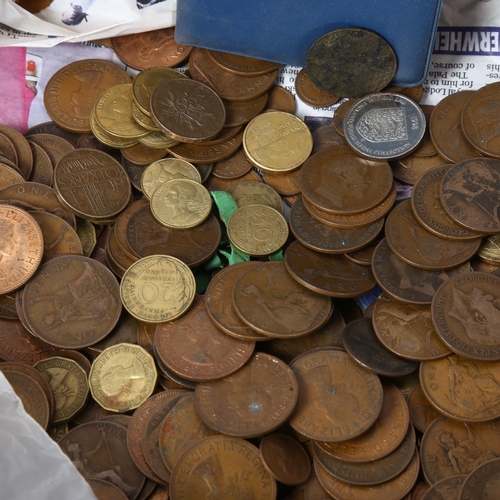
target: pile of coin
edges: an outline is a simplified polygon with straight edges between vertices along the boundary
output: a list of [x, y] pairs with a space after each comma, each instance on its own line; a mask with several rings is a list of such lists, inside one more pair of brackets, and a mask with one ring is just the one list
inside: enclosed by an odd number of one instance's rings
[[[453, 491], [448, 498], [466, 498], [479, 480], [484, 490], [495, 490], [495, 468], [500, 452], [496, 431], [500, 414], [498, 253], [500, 169], [486, 105], [496, 87], [446, 98], [434, 110], [417, 106], [421, 89], [386, 88], [380, 93], [343, 102], [329, 124], [312, 131], [294, 115], [293, 97], [274, 86], [278, 65], [213, 51], [175, 47], [176, 54], [191, 52], [188, 75], [163, 62], [130, 62], [142, 71], [132, 80], [118, 66], [96, 60], [80, 61], [60, 70], [48, 83], [44, 101], [54, 121], [29, 130], [26, 136], [0, 125], [1, 158], [0, 221], [3, 231], [0, 271], [0, 366], [32, 416], [52, 434], [95, 491], [107, 489], [117, 499], [210, 498], [386, 498], [419, 500]], [[353, 130], [374, 140], [382, 156], [358, 147], [348, 136]], [[379, 146], [403, 134], [404, 152]], [[404, 136], [410, 125], [398, 118], [414, 114], [415, 137]], [[397, 193], [405, 193], [413, 185], [411, 198], [396, 204]], [[148, 50], [171, 36], [164, 34], [149, 41]], [[130, 46], [126, 40], [114, 40], [116, 49]], [[317, 89], [315, 99], [334, 100]]]

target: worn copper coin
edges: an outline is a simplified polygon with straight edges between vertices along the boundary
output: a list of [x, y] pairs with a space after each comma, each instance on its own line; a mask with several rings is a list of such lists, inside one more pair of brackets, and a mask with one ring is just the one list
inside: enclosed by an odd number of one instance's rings
[[421, 384], [419, 384], [413, 388], [407, 397], [407, 400], [412, 424], [423, 434], [433, 421], [441, 415], [429, 402], [422, 390]]
[[317, 330], [327, 322], [332, 310], [332, 304], [331, 299], [308, 290], [293, 279], [286, 270], [285, 265], [281, 262], [269, 262], [250, 267], [236, 282], [233, 294], [233, 302], [236, 312], [247, 325], [261, 333], [274, 337], [282, 338], [299, 337]]
[[67, 140], [58, 136], [50, 134], [35, 134], [29, 136], [29, 141], [42, 147], [49, 157], [54, 167], [55, 168], [61, 158], [75, 149], [75, 146]]
[[248, 363], [235, 373], [225, 376], [223, 380], [204, 382], [197, 385], [195, 392], [196, 408], [201, 419], [207, 426], [223, 434], [238, 437], [250, 438], [264, 435], [278, 428], [289, 418], [295, 407], [298, 396], [298, 385], [294, 374], [284, 362], [273, 356], [263, 353], [255, 353]]
[[0, 156], [0, 189], [8, 186], [14, 184], [24, 182], [24, 178], [19, 171], [3, 162]]
[[453, 219], [466, 228], [481, 232], [491, 233], [500, 231], [499, 206], [498, 202], [500, 190], [500, 160], [477, 158], [460, 162], [448, 170], [442, 180], [440, 192], [440, 196], [444, 209]]
[[268, 101], [269, 92], [262, 95], [246, 101], [235, 101], [223, 100], [224, 107], [226, 112], [226, 118], [225, 127], [236, 127], [244, 125], [264, 110]]
[[341, 350], [322, 348], [302, 355], [289, 365], [297, 378], [299, 385], [299, 399], [294, 413], [289, 421], [291, 426], [299, 433], [317, 441], [336, 442], [348, 440], [360, 435], [372, 426], [380, 414], [383, 400], [383, 389], [378, 376], [355, 363], [349, 355]]
[[227, 190], [231, 195], [239, 208], [249, 205], [265, 205], [273, 208], [280, 213], [283, 214], [283, 203], [281, 198], [277, 192], [271, 187], [261, 182], [245, 180], [237, 183], [227, 189]]
[[264, 171], [263, 174], [264, 181], [274, 189], [281, 195], [286, 196], [291, 196], [300, 194], [301, 191], [299, 181], [300, 169], [288, 172], [273, 173]]
[[86, 478], [94, 494], [98, 500], [126, 500], [127, 496], [121, 489], [110, 482], [102, 479]]
[[309, 76], [306, 68], [302, 68], [296, 77], [295, 82], [295, 88], [297, 95], [304, 103], [317, 108], [322, 108], [330, 106], [334, 104], [340, 100], [340, 97], [339, 97], [321, 89], [316, 86]]
[[212, 494], [219, 500], [231, 500], [248, 497], [257, 500], [276, 500], [276, 481], [267, 471], [261, 461], [259, 450], [253, 445], [242, 439], [224, 436], [213, 436], [201, 440], [186, 451], [179, 460], [173, 471], [170, 486], [170, 500], [179, 500], [183, 498], [202, 498]]
[[349, 99], [344, 101], [334, 110], [333, 121], [332, 123], [336, 131], [344, 140], [343, 144], [346, 144], [345, 138], [344, 127], [344, 123], [347, 112], [359, 99]]
[[396, 54], [388, 42], [374, 32], [358, 28], [343, 28], [325, 34], [314, 42], [307, 53], [306, 62], [306, 67], [311, 79], [320, 89], [340, 97], [361, 97], [373, 92], [379, 91], [388, 85], [396, 72], [397, 64]]
[[135, 465], [128, 451], [126, 442], [127, 430], [125, 426], [109, 421], [95, 421], [80, 425], [67, 433], [58, 443], [63, 452], [67, 455], [81, 474], [86, 477], [108, 480], [123, 491], [129, 500], [134, 500], [140, 492], [145, 480], [144, 476]]
[[212, 173], [214, 176], [226, 179], [233, 179], [241, 177], [247, 173], [252, 169], [252, 165], [245, 155], [243, 149], [241, 149], [230, 157], [224, 160], [215, 163]]
[[496, 498], [500, 490], [499, 482], [500, 474], [500, 458], [496, 458], [485, 463], [478, 467], [468, 475], [461, 487], [458, 498], [458, 500], [465, 500], [475, 498], [481, 498], [484, 500], [491, 500]]
[[279, 68], [281, 64], [259, 59], [252, 58], [230, 53], [210, 50], [207, 52], [212, 59], [219, 65], [227, 71], [243, 76], [248, 76], [265, 74], [274, 71]]
[[138, 165], [147, 166], [154, 162], [163, 158], [167, 154], [166, 150], [158, 149], [153, 149], [145, 146], [139, 143], [139, 144], [127, 148], [123, 148], [121, 151], [122, 155], [128, 160]]
[[69, 255], [56, 257], [42, 266], [38, 272], [25, 287], [23, 307], [27, 323], [32, 331], [41, 339], [59, 348], [82, 348], [94, 344], [109, 334], [117, 322], [121, 311], [118, 282], [111, 272], [99, 262], [83, 256]]
[[296, 105], [294, 96], [286, 89], [278, 85], [274, 85], [269, 91], [268, 96], [267, 109], [277, 110], [286, 112], [294, 114], [295, 112]]
[[15, 295], [4, 294], [0, 296], [0, 318], [7, 319], [18, 319], [18, 315], [16, 310], [15, 299]]
[[53, 166], [49, 156], [43, 148], [37, 144], [28, 141], [33, 154], [33, 169], [29, 179], [33, 182], [38, 182], [52, 187], [53, 181]]
[[436, 499], [443, 500], [457, 500], [462, 485], [467, 477], [467, 475], [455, 475], [441, 480], [434, 484], [430, 488], [426, 489], [422, 495], [420, 500], [432, 500]]
[[463, 357], [486, 361], [500, 360], [500, 339], [498, 335], [498, 326], [500, 322], [500, 308], [497, 304], [500, 300], [500, 279], [488, 273], [471, 272], [447, 280], [437, 291], [432, 302], [432, 320], [439, 335], [445, 344], [457, 354]]
[[346, 142], [342, 135], [338, 133], [333, 123], [329, 123], [321, 126], [312, 132], [313, 142], [313, 149], [312, 154], [316, 153], [328, 147], [339, 145], [346, 145]]
[[140, 193], [142, 193], [142, 190], [140, 182], [144, 169], [144, 167], [136, 165], [129, 161], [124, 157], [122, 156], [121, 164], [125, 169], [132, 185]]
[[5, 125], [0, 125], [0, 132], [8, 138], [12, 142], [18, 158], [18, 167], [26, 180], [30, 177], [33, 165], [33, 155], [25, 137], [15, 129]]
[[468, 360], [454, 354], [441, 360], [422, 362], [420, 368], [420, 379], [423, 391], [430, 403], [437, 408], [439, 412], [453, 419], [469, 422], [481, 422], [493, 420], [500, 416], [500, 362], [496, 361], [487, 362], [474, 360]]
[[420, 178], [430, 170], [436, 167], [444, 165], [448, 165], [448, 161], [443, 158], [439, 155], [436, 155], [428, 157], [419, 157], [411, 154], [403, 158], [397, 159], [392, 162], [392, 169], [394, 178], [411, 185], [415, 184], [418, 180]]
[[77, 147], [77, 144], [82, 134], [71, 132], [60, 127], [52, 121], [44, 122], [38, 125], [31, 127], [26, 131], [24, 135], [27, 139], [31, 139], [31, 135], [42, 134], [47, 134], [56, 135], [65, 139], [70, 142], [73, 146]]
[[242, 367], [251, 357], [256, 343], [241, 340], [231, 337], [215, 326], [207, 315], [204, 296], [197, 296], [189, 311], [182, 318], [158, 325], [154, 340], [157, 352], [163, 363], [176, 374], [189, 380], [199, 381], [214, 380], [225, 377]]

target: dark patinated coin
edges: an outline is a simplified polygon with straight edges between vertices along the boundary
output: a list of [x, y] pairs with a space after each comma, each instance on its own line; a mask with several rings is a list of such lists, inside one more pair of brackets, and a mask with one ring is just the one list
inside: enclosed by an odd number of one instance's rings
[[397, 62], [396, 55], [389, 43], [376, 33], [361, 28], [344, 28], [327, 33], [313, 43], [307, 54], [306, 65], [310, 78], [320, 89], [340, 97], [361, 97], [373, 92], [380, 91], [389, 84], [397, 69]]
[[475, 498], [481, 498], [484, 500], [493, 500], [498, 497], [500, 489], [500, 458], [495, 458], [474, 469], [464, 481], [461, 488], [458, 498], [458, 500], [465, 500]]

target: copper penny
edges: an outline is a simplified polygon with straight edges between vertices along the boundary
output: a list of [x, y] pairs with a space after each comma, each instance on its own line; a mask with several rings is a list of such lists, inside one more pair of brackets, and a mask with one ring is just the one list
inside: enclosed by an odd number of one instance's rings
[[114, 225], [108, 233], [108, 238], [106, 242], [105, 253], [106, 261], [111, 270], [121, 278], [126, 271], [126, 270], [138, 260], [137, 258], [130, 258], [130, 256], [124, 252], [116, 237], [116, 228]]
[[17, 153], [11, 140], [4, 134], [0, 131], [0, 158], [6, 158], [17, 166], [18, 160]]
[[231, 265], [219, 271], [211, 280], [205, 293], [205, 299], [208, 316], [215, 324], [219, 328], [227, 334], [238, 339], [248, 341], [256, 341], [269, 340], [269, 337], [254, 330], [245, 324], [238, 316], [234, 308], [232, 297], [233, 290], [236, 280], [240, 277], [242, 272], [259, 263], [252, 262], [244, 262]]
[[381, 411], [383, 399], [383, 389], [378, 376], [356, 364], [346, 352], [334, 349], [320, 349], [304, 354], [291, 363], [290, 367], [296, 376], [299, 384], [299, 399], [295, 410], [289, 422], [293, 429], [301, 434], [317, 441], [336, 442], [348, 440], [360, 435], [370, 428], [375, 422]]
[[7, 319], [13, 319], [18, 320], [18, 315], [16, 310], [15, 301], [15, 297], [12, 295], [4, 294], [0, 296], [0, 318]]
[[0, 189], [7, 186], [18, 183], [24, 182], [24, 178], [19, 171], [2, 162], [0, 158]]
[[333, 123], [329, 123], [321, 126], [312, 132], [313, 142], [313, 154], [332, 146], [337, 146], [346, 145], [346, 142], [342, 135], [338, 133]]
[[488, 461], [477, 468], [468, 475], [461, 487], [458, 500], [465, 500], [473, 498], [481, 498], [484, 500], [492, 500], [498, 496], [499, 488], [500, 466], [500, 459], [496, 457], [496, 459]]
[[250, 121], [256, 116], [264, 110], [268, 101], [268, 92], [262, 95], [246, 101], [236, 101], [222, 100], [226, 113], [226, 118], [225, 127], [235, 127], [244, 125]]
[[195, 391], [196, 408], [201, 419], [207, 426], [223, 434], [238, 437], [250, 438], [264, 435], [278, 428], [289, 418], [295, 407], [298, 396], [298, 384], [293, 372], [284, 362], [273, 356], [263, 353], [255, 353], [251, 359], [243, 368], [219, 381], [211, 381], [198, 384]]
[[477, 158], [459, 163], [448, 170], [442, 180], [440, 192], [440, 196], [444, 209], [455, 221], [469, 229], [481, 232], [500, 232], [499, 206], [498, 202], [500, 189], [500, 160]]
[[303, 195], [311, 204], [333, 214], [350, 214], [363, 212], [371, 209], [382, 202], [387, 196], [391, 190], [393, 181], [392, 172], [388, 163], [378, 161], [376, 162], [361, 158], [353, 153], [348, 146], [335, 146], [323, 150], [313, 155], [302, 165], [299, 180]]
[[140, 321], [129, 314], [123, 307], [120, 316], [116, 326], [112, 329], [111, 333], [102, 340], [88, 347], [89, 351], [96, 353], [100, 353], [105, 349], [114, 345], [122, 343], [136, 344], [137, 332], [140, 327]]
[[126, 494], [118, 487], [111, 482], [100, 479], [90, 478], [86, 478], [94, 494], [98, 500], [126, 500], [127, 498]]
[[421, 142], [418, 147], [414, 150], [412, 154], [419, 157], [429, 157], [437, 155], [438, 153], [431, 139], [429, 128], [429, 124], [432, 113], [436, 106], [426, 105], [420, 105], [425, 117], [426, 121], [426, 129], [423, 137]]
[[115, 85], [130, 82], [130, 76], [119, 66], [111, 62], [98, 59], [87, 59], [69, 64], [54, 73], [45, 86], [44, 99], [44, 104], [48, 114], [57, 125], [73, 132], [90, 133], [90, 113], [102, 92]]
[[54, 355], [60, 357], [70, 359], [76, 361], [79, 366], [84, 370], [88, 377], [91, 368], [91, 364], [87, 357], [79, 351], [67, 349], [67, 350], [62, 349], [55, 352]]
[[306, 68], [302, 68], [296, 77], [295, 82], [295, 88], [297, 95], [304, 103], [317, 108], [322, 108], [330, 106], [334, 104], [340, 100], [341, 98], [317, 87], [309, 76]]
[[185, 45], [178, 44], [174, 39], [175, 28], [171, 27], [112, 38], [113, 47], [120, 59], [126, 64], [136, 69], [141, 70], [152, 67], [157, 66], [173, 67], [182, 64], [190, 55], [192, 47]]
[[453, 276], [470, 271], [470, 265], [468, 262], [457, 267], [451, 269], [440, 271], [432, 271], [419, 269], [406, 263], [395, 255], [391, 250], [384, 238], [377, 246], [373, 255], [372, 268], [374, 276], [380, 287], [393, 297], [406, 303], [419, 304], [430, 304], [434, 295], [441, 284]]
[[236, 312], [247, 325], [261, 333], [274, 337], [284, 338], [299, 337], [317, 330], [327, 322], [332, 310], [332, 304], [331, 299], [308, 290], [293, 279], [288, 273], [283, 262], [266, 262], [249, 268], [236, 282], [233, 294], [233, 302]]
[[345, 327], [342, 336], [343, 344], [346, 350], [353, 358], [357, 362], [364, 367], [380, 375], [391, 377], [404, 376], [416, 370], [419, 366], [418, 362], [412, 360], [404, 359], [387, 350], [379, 340], [374, 331], [371, 318], [365, 318], [348, 323]]
[[372, 261], [374, 252], [376, 247], [381, 240], [380, 233], [379, 236], [372, 242], [368, 245], [356, 251], [350, 252], [344, 254], [346, 258], [357, 264], [368, 266], [371, 266]]
[[487, 362], [474, 360], [467, 360], [456, 355], [452, 355], [441, 360], [422, 362], [420, 368], [420, 379], [423, 391], [430, 403], [437, 408], [439, 412], [451, 418], [468, 422], [481, 422], [493, 420], [500, 416], [500, 362], [496, 361]]
[[61, 158], [75, 149], [72, 143], [61, 137], [49, 134], [37, 134], [29, 136], [29, 141], [38, 145], [43, 148], [51, 160], [52, 164], [55, 168]]
[[121, 310], [118, 282], [111, 272], [101, 264], [92, 259], [83, 256], [69, 255], [56, 257], [42, 266], [39, 271], [25, 287], [23, 308], [30, 328], [43, 340], [55, 346], [63, 348], [81, 348], [94, 344], [109, 334], [118, 320]]
[[128, 176], [133, 187], [140, 193], [142, 193], [141, 180], [142, 175], [144, 171], [144, 166], [139, 166], [131, 162], [122, 156], [121, 163], [127, 173]]
[[108, 480], [123, 491], [129, 500], [134, 500], [139, 493], [144, 483], [145, 477], [134, 464], [128, 451], [126, 442], [127, 436], [127, 427], [110, 421], [94, 421], [79, 426], [67, 433], [58, 443], [63, 452], [67, 455], [81, 474], [86, 477]]
[[285, 266], [290, 275], [300, 284], [317, 293], [333, 297], [356, 297], [366, 293], [376, 286], [376, 282], [370, 268], [354, 263], [342, 255], [321, 253], [306, 247], [298, 242], [293, 242], [285, 251]]
[[49, 156], [43, 148], [37, 144], [28, 141], [33, 154], [33, 168], [32, 173], [30, 176], [30, 181], [52, 186], [53, 182], [53, 166]]
[[423, 434], [426, 430], [435, 419], [442, 415], [431, 405], [423, 392], [420, 383], [412, 389], [407, 398], [408, 405], [412, 424]]
[[234, 179], [242, 177], [252, 169], [252, 165], [246, 157], [242, 148], [230, 157], [224, 160], [215, 163], [212, 173], [215, 176], [224, 179]]
[[314, 469], [313, 469], [310, 474], [309, 478], [303, 483], [292, 490], [285, 498], [285, 500], [331, 500], [333, 497], [330, 496], [319, 482]]
[[214, 380], [225, 377], [242, 367], [251, 357], [256, 343], [239, 340], [229, 336], [216, 327], [207, 315], [204, 296], [197, 296], [193, 304], [187, 313], [179, 319], [158, 325], [155, 335], [155, 342], [158, 354], [165, 365], [175, 373], [189, 380], [201, 381], [206, 380]]
[[349, 110], [359, 99], [349, 99], [344, 101], [335, 109], [333, 117], [333, 125], [338, 134], [342, 137], [345, 137], [344, 130], [344, 122], [346, 115]]
[[14, 146], [18, 160], [18, 167], [26, 180], [30, 177], [33, 165], [33, 156], [26, 138], [16, 130], [5, 125], [0, 125], [0, 133], [8, 137]]
[[287, 90], [280, 86], [275, 85], [269, 90], [268, 96], [267, 109], [277, 110], [286, 112], [294, 114], [295, 112], [296, 105], [294, 96]]
[[412, 266], [428, 270], [441, 270], [455, 267], [471, 259], [479, 247], [480, 239], [468, 241], [446, 240], [429, 232], [418, 222], [413, 213], [410, 200], [404, 200], [391, 211], [386, 220], [385, 232], [387, 244], [397, 256]]
[[243, 76], [229, 72], [219, 66], [211, 57], [206, 49], [195, 48], [191, 54], [190, 59], [190, 71], [191, 75], [194, 79], [203, 83], [211, 88], [223, 99], [238, 101], [244, 101], [252, 99], [264, 94], [273, 86], [277, 76], [278, 70], [271, 71], [261, 75]]
[[124, 253], [131, 259], [137, 259], [140, 255], [133, 251], [127, 238], [127, 227], [130, 220], [134, 213], [144, 206], [149, 206], [149, 202], [147, 198], [143, 198], [134, 202], [122, 211], [116, 220], [114, 227], [116, 240]]
[[441, 202], [439, 192], [442, 179], [452, 165], [444, 165], [432, 169], [426, 172], [416, 183], [412, 191], [411, 204], [413, 212], [419, 223], [432, 233], [447, 239], [468, 240], [482, 237], [482, 233], [470, 230], [460, 225], [445, 211]]
[[297, 485], [303, 483], [309, 478], [311, 470], [311, 464], [307, 453], [298, 441], [285, 434], [274, 433], [264, 437], [261, 441], [260, 446], [260, 451], [264, 465], [277, 481], [284, 484], [291, 485]]
[[488, 273], [471, 272], [449, 279], [437, 291], [432, 302], [432, 319], [437, 332], [445, 344], [453, 351], [461, 356], [486, 361], [500, 360], [500, 339], [498, 339], [498, 326], [500, 322], [500, 309], [497, 305], [500, 299], [500, 279]]
[[209, 50], [208, 53], [211, 58], [220, 66], [231, 73], [237, 74], [243, 76], [260, 75], [272, 72], [279, 68], [282, 64], [259, 59], [252, 58], [230, 53], [218, 51]]
[[243, 176], [239, 178], [233, 179], [225, 179], [219, 178], [215, 176], [210, 175], [206, 181], [204, 182], [204, 186], [210, 191], [228, 191], [241, 183], [252, 182], [264, 184], [261, 178], [257, 172], [253, 169]]
[[272, 172], [263, 172], [264, 181], [269, 185], [277, 192], [281, 195], [288, 196], [300, 194], [301, 190], [299, 183], [300, 169], [290, 172], [270, 173]]
[[31, 135], [42, 134], [46, 134], [55, 135], [63, 138], [70, 142], [74, 147], [77, 147], [77, 144], [82, 134], [71, 132], [60, 127], [52, 121], [48, 122], [44, 122], [38, 125], [29, 128], [24, 135], [27, 139], [31, 139]]
[[129, 161], [138, 165], [147, 166], [154, 162], [159, 160], [163, 158], [167, 153], [166, 149], [154, 149], [147, 147], [142, 144], [137, 144], [137, 145], [122, 149], [121, 151], [123, 156]]
[[462, 129], [461, 120], [462, 112], [465, 105], [476, 91], [466, 90], [461, 92], [457, 92], [444, 97], [436, 106], [431, 116], [429, 124], [430, 134], [431, 138], [438, 153], [444, 158], [453, 163], [457, 163], [477, 157], [482, 155], [468, 141], [465, 136]]
[[445, 478], [431, 486], [433, 487], [426, 490], [421, 497], [421, 500], [432, 500], [437, 498], [441, 500], [457, 500], [462, 485], [467, 477], [467, 475], [458, 475]]
[[267, 471], [261, 461], [259, 450], [253, 445], [243, 439], [225, 436], [214, 436], [203, 439], [191, 447], [182, 455], [173, 471], [170, 486], [170, 500], [179, 500], [183, 498], [202, 498], [212, 494], [219, 500], [231, 500], [248, 497], [257, 500], [274, 500], [276, 496], [276, 483], [274, 479]]
[[464, 423], [441, 416], [435, 420], [426, 430], [421, 443], [422, 468], [425, 478], [431, 485], [445, 478], [461, 474], [469, 474], [480, 465], [492, 459], [500, 457], [500, 437], [498, 432], [499, 420], [497, 419], [490, 422], [480, 423]]
[[420, 178], [430, 170], [436, 167], [444, 165], [448, 165], [448, 161], [440, 156], [436, 155], [428, 157], [420, 157], [413, 155], [409, 155], [403, 158], [392, 161], [392, 167], [394, 178], [411, 185], [415, 184]]
[[194, 395], [186, 395], [172, 408], [163, 421], [160, 426], [159, 439], [159, 446], [161, 457], [167, 469], [171, 472], [178, 460], [185, 452], [188, 449], [202, 439], [220, 434], [206, 426], [200, 418], [196, 409]]

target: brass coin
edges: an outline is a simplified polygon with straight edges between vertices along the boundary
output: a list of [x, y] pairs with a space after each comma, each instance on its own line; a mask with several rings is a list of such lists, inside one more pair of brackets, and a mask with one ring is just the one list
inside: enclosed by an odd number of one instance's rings
[[383, 389], [378, 376], [356, 364], [347, 353], [336, 349], [319, 349], [309, 353], [305, 353], [289, 365], [299, 381], [299, 399], [295, 410], [289, 422], [293, 429], [305, 436], [316, 441], [337, 442], [354, 438], [364, 433], [374, 424], [381, 411], [383, 399]]
[[84, 371], [87, 376], [90, 374], [91, 364], [87, 357], [79, 351], [67, 349], [62, 349], [55, 352], [55, 356], [57, 356], [75, 361]]
[[485, 261], [495, 265], [500, 265], [500, 234], [496, 234], [484, 239], [478, 251], [477, 255]]
[[135, 138], [122, 138], [113, 136], [106, 131], [100, 124], [97, 120], [95, 114], [95, 109], [92, 109], [90, 116], [90, 123], [93, 135], [102, 143], [107, 146], [113, 148], [119, 149], [129, 147], [136, 145], [139, 141]]
[[302, 101], [310, 106], [321, 108], [327, 107], [332, 105], [339, 101], [340, 97], [336, 96], [317, 87], [309, 76], [306, 68], [302, 68], [296, 77], [295, 82], [295, 88], [297, 95]]
[[235, 202], [239, 208], [249, 205], [265, 205], [274, 209], [281, 214], [284, 214], [282, 200], [278, 193], [271, 187], [261, 182], [251, 181], [241, 181], [228, 188], [227, 190], [232, 196]]
[[500, 279], [488, 273], [471, 272], [450, 279], [441, 285], [434, 297], [432, 303], [432, 319], [438, 334], [445, 344], [453, 351], [463, 357], [486, 361], [500, 360], [498, 331], [497, 327], [500, 323], [500, 308], [496, 305], [500, 298]]
[[390, 351], [403, 358], [421, 361], [440, 358], [448, 355], [452, 352], [440, 339], [432, 323], [431, 310], [429, 306], [424, 304], [408, 304], [392, 299], [375, 301], [372, 318], [373, 327], [380, 342]]
[[54, 424], [70, 421], [84, 408], [89, 394], [89, 387], [85, 370], [75, 361], [63, 357], [55, 356], [40, 361], [35, 364], [35, 368], [44, 376], [49, 383], [55, 398], [55, 409], [52, 420]]
[[141, 259], [132, 265], [123, 276], [120, 287], [120, 294], [123, 305], [130, 314], [141, 321], [153, 323], [159, 323], [172, 320], [184, 314], [189, 308], [195, 296], [195, 281], [193, 273], [185, 264], [176, 258], [164, 255], [153, 255]]
[[499, 489], [498, 484], [498, 480], [500, 468], [500, 459], [496, 458], [478, 467], [467, 476], [461, 487], [458, 498], [460, 500], [465, 500], [468, 498], [478, 498], [482, 496], [483, 500], [489, 500], [495, 498], [498, 494]]
[[56, 192], [62, 203], [68, 206], [80, 217], [95, 221], [109, 219], [119, 214], [129, 203], [131, 195], [131, 187], [129, 179], [125, 170], [115, 159], [103, 152], [90, 149], [77, 149], [63, 157], [54, 170], [54, 185]]
[[256, 116], [247, 126], [243, 136], [243, 147], [248, 158], [255, 166], [263, 170], [273, 172], [283, 172], [295, 170], [307, 159], [312, 149], [312, 136], [305, 123], [294, 115], [279, 111], [273, 111]]
[[441, 360], [422, 362], [420, 366], [420, 379], [423, 391], [430, 403], [441, 413], [453, 419], [468, 422], [484, 422], [496, 419], [500, 416], [500, 364], [497, 360], [487, 362], [475, 360], [468, 360], [454, 354]]
[[175, 28], [170, 28], [158, 29], [134, 34], [115, 37], [111, 39], [113, 47], [120, 59], [126, 64], [136, 69], [141, 70], [156, 66], [173, 67], [182, 64], [190, 55], [192, 47], [186, 45], [178, 44], [174, 39]]
[[150, 148], [140, 143], [133, 146], [121, 149], [122, 155], [129, 161], [136, 164], [136, 165], [147, 166], [156, 161], [160, 160], [167, 154], [166, 149], [156, 149]]
[[179, 144], [179, 141], [168, 136], [162, 131], [158, 131], [156, 132], [152, 132], [146, 135], [139, 138], [139, 142], [145, 146], [150, 148], [164, 150], [175, 146]]
[[429, 402], [422, 390], [420, 383], [412, 389], [407, 397], [407, 400], [412, 424], [423, 434], [433, 421], [441, 415]]
[[459, 163], [448, 170], [442, 180], [440, 192], [441, 201], [445, 210], [455, 221], [469, 229], [481, 232], [491, 233], [500, 231], [500, 223], [498, 206], [498, 196], [500, 192], [500, 160], [477, 158]]
[[260, 75], [272, 72], [279, 68], [282, 64], [259, 59], [252, 58], [225, 52], [208, 50], [208, 55], [219, 65], [229, 72], [243, 76]]
[[288, 237], [288, 224], [282, 215], [274, 209], [264, 205], [248, 205], [239, 208], [230, 216], [227, 222], [227, 230], [228, 236], [231, 242], [236, 248], [245, 253], [254, 256], [269, 255], [276, 252], [285, 244]]
[[32, 170], [33, 162], [33, 158], [31, 150], [24, 136], [14, 129], [5, 125], [0, 125], [0, 133], [8, 137], [13, 144], [18, 158], [18, 166], [22, 173], [25, 179], [29, 179]]
[[227, 335], [210, 320], [206, 311], [205, 300], [204, 296], [197, 296], [191, 308], [186, 315], [176, 321], [169, 321], [158, 326], [156, 331], [154, 340], [157, 354], [164, 364], [174, 373], [189, 380], [200, 381], [205, 381], [221, 379], [238, 370], [250, 359], [255, 347], [255, 343], [237, 339]]
[[199, 225], [209, 217], [212, 206], [212, 201], [208, 190], [198, 182], [186, 179], [174, 179], [161, 184], [154, 192], [151, 199], [151, 210], [154, 216], [159, 222], [167, 227], [175, 229], [188, 229]]
[[137, 105], [134, 100], [131, 104], [131, 111], [133, 119], [143, 128], [152, 132], [158, 132], [162, 130], [156, 123], [151, 116], [146, 115]]
[[131, 80], [129, 75], [119, 66], [111, 62], [98, 59], [88, 59], [70, 63], [54, 73], [45, 86], [44, 99], [44, 104], [48, 114], [57, 125], [72, 132], [91, 133], [90, 120], [90, 113], [102, 93], [109, 88], [119, 84], [128, 84]]
[[208, 494], [215, 494], [219, 500], [234, 500], [235, 496], [242, 499], [246, 495], [256, 500], [274, 500], [276, 496], [276, 481], [267, 471], [261, 461], [259, 450], [253, 445], [243, 439], [224, 436], [213, 436], [201, 440], [186, 451], [179, 460], [172, 473], [169, 492], [171, 500], [179, 500], [188, 496], [194, 498], [202, 498]]
[[33, 217], [23, 210], [14, 206], [1, 204], [0, 209], [0, 229], [2, 236], [0, 250], [0, 294], [6, 294], [23, 286], [36, 272], [41, 262], [43, 254], [43, 233]]
[[306, 59], [306, 67], [310, 77], [317, 87], [325, 91], [340, 97], [361, 97], [373, 92], [379, 91], [388, 85], [396, 72], [397, 64], [396, 54], [388, 42], [376, 33], [361, 28], [344, 28], [327, 33], [315, 41], [308, 51]]
[[386, 220], [385, 231], [387, 244], [397, 256], [412, 266], [428, 270], [440, 270], [455, 267], [471, 259], [478, 249], [480, 244], [480, 239], [461, 241], [441, 238], [428, 231], [418, 222], [413, 213], [410, 200], [404, 200], [391, 211]]
[[33, 169], [30, 178], [31, 182], [38, 182], [52, 187], [53, 181], [53, 166], [49, 156], [42, 147], [37, 144], [28, 141], [33, 155]]
[[223, 100], [224, 107], [226, 112], [226, 118], [225, 127], [235, 127], [244, 125], [250, 121], [264, 110], [268, 101], [269, 92], [262, 95], [246, 101], [235, 101]]
[[242, 177], [252, 169], [252, 165], [245, 155], [243, 149], [241, 149], [230, 157], [224, 160], [215, 163], [212, 173], [215, 176], [224, 179], [234, 179]]
[[325, 324], [331, 314], [332, 308], [331, 299], [310, 291], [295, 281], [287, 272], [285, 266], [282, 262], [266, 262], [249, 268], [236, 282], [233, 294], [233, 304], [238, 315], [247, 325], [261, 333], [273, 337], [284, 338], [299, 337], [315, 331]]
[[197, 142], [214, 138], [222, 129], [225, 122], [226, 114], [222, 101], [212, 89], [197, 81], [186, 79], [163, 80], [156, 88], [151, 95], [151, 112], [154, 120], [167, 135], [179, 141], [186, 142]]
[[379, 161], [375, 162], [361, 158], [352, 152], [348, 146], [335, 146], [323, 150], [311, 156], [302, 166], [299, 180], [303, 195], [307, 202], [330, 213], [339, 214], [351, 214], [365, 212], [380, 204], [390, 193], [393, 183], [392, 172], [388, 163]]

